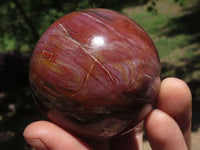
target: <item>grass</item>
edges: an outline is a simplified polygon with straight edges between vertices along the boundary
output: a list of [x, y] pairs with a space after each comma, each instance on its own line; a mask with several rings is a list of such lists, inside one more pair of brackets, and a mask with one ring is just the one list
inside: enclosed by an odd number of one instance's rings
[[194, 56], [194, 51], [190, 51], [190, 49], [195, 46], [190, 44], [189, 45], [190, 38], [191, 40], [194, 36], [195, 35], [179, 34], [170, 37], [166, 36], [167, 32], [174, 28], [178, 28], [178, 24], [176, 24], [170, 23], [172, 19], [178, 18], [186, 14], [187, 12], [183, 10], [185, 10], [197, 1], [193, 0], [192, 1], [186, 0], [184, 1], [185, 5], [181, 6], [178, 4], [174, 3], [174, 1], [170, 0], [166, 1], [158, 1], [154, 12], [148, 12], [147, 9], [150, 4], [147, 4], [141, 7], [129, 8], [124, 9], [123, 12], [134, 20], [142, 26], [145, 30], [152, 38], [158, 50], [160, 57], [163, 61], [167, 60], [173, 63], [179, 61], [184, 57], [190, 58]]

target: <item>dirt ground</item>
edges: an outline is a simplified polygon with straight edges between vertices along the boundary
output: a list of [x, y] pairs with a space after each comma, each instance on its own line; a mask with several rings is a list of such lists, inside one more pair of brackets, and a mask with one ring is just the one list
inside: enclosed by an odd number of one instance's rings
[[[192, 146], [192, 150], [200, 150], [200, 127], [197, 131], [193, 132], [192, 131], [191, 138], [192, 138], [191, 142]], [[148, 142], [149, 141], [145, 141], [143, 144], [143, 150], [152, 150]]]

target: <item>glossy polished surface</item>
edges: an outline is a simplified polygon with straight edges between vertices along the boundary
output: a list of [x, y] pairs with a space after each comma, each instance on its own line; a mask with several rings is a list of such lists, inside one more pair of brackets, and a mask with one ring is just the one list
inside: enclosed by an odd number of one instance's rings
[[31, 59], [30, 70], [30, 81], [33, 88], [33, 92], [37, 103], [42, 111], [45, 112], [46, 116], [52, 121], [73, 133], [86, 138], [98, 139], [106, 139], [123, 133], [135, 127], [148, 114], [156, 100], [160, 84], [160, 65], [158, 55], [155, 47], [152, 41], [145, 31], [136, 23], [127, 17], [117, 12], [104, 9], [89, 9], [75, 12], [64, 16], [50, 26], [40, 39], [37, 44]]

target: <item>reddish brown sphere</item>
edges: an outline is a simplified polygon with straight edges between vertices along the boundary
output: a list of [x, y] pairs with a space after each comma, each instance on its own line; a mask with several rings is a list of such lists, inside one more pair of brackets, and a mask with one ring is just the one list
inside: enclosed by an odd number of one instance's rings
[[135, 22], [129, 18], [117, 12], [105, 9], [88, 9], [80, 11], [74, 12], [64, 16], [51, 25], [39, 40], [33, 53], [30, 66], [30, 80], [36, 101], [40, 108], [51, 121], [59, 125], [65, 129], [79, 136], [96, 140], [107, 139], [119, 135], [134, 128], [139, 122], [143, 120], [150, 111], [157, 98], [160, 84], [160, 67], [159, 58], [155, 47], [151, 39], [143, 29]]

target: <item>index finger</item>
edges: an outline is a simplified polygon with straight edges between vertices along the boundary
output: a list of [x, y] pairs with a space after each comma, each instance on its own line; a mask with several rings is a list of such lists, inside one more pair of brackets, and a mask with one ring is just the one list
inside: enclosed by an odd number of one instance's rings
[[179, 79], [175, 78], [168, 78], [164, 80], [163, 80], [161, 85], [160, 92], [157, 105], [157, 108], [163, 111], [172, 117], [176, 121], [180, 128], [182, 132], [188, 148], [190, 148], [191, 142], [191, 128], [192, 104], [192, 98], [191, 93], [189, 88], [185, 82]]

